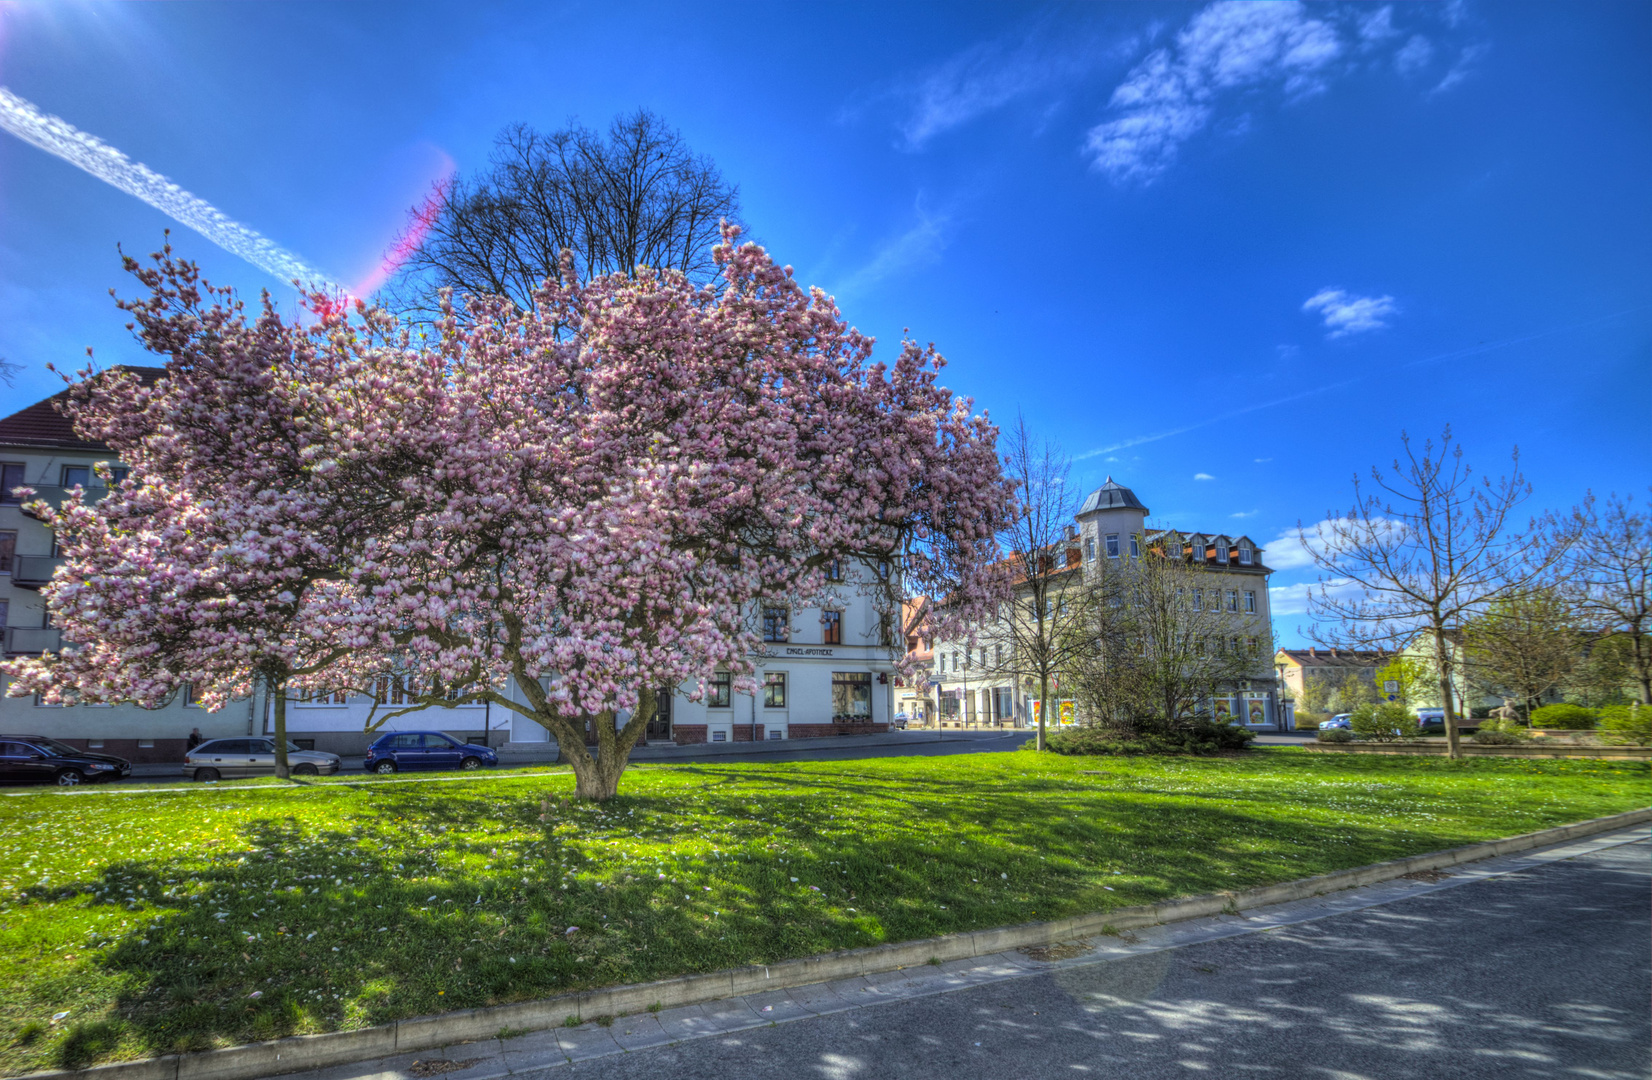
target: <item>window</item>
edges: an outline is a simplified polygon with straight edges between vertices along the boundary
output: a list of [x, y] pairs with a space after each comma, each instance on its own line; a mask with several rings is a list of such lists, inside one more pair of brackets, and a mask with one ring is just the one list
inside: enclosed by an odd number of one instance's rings
[[1253, 549], [1246, 545], [1242, 545], [1239, 549], [1239, 561], [1241, 565], [1251, 565], [1253, 561]]
[[1257, 613], [1257, 593], [1253, 590], [1247, 590], [1244, 594], [1245, 599], [1244, 610], [1248, 613]]
[[1001, 666], [1003, 661], [1003, 646], [1000, 644], [994, 646], [994, 662], [995, 666]]
[[768, 740], [777, 741], [783, 740], [785, 734], [780, 730], [776, 729], [768, 732]]
[[1129, 541], [1130, 553], [1131, 558], [1140, 558], [1140, 538], [1138, 534], [1132, 534]]
[[713, 674], [710, 683], [710, 693], [708, 701], [708, 707], [715, 708], [731, 708], [731, 676], [729, 672], [721, 671]]
[[894, 637], [892, 615], [884, 613], [879, 616], [879, 643], [883, 646], [892, 646]]
[[764, 675], [763, 704], [765, 708], [786, 708], [786, 673], [771, 672]]
[[973, 648], [966, 648], [964, 651], [964, 668], [966, 671], [972, 669], [973, 657]]
[[110, 476], [110, 486], [117, 486], [125, 480], [129, 474], [129, 469], [124, 466], [112, 466], [109, 468]]
[[842, 644], [842, 612], [836, 611], [826, 611], [822, 613], [823, 635], [823, 643], [833, 645]]
[[0, 531], [0, 573], [8, 573], [12, 572], [12, 566], [15, 550], [17, 535], [16, 531]]
[[24, 485], [24, 465], [20, 463], [0, 463], [0, 504], [19, 504], [22, 500], [21, 496], [15, 495], [12, 489]]
[[1251, 637], [1247, 639], [1247, 653], [1252, 657], [1256, 657], [1260, 655], [1260, 646], [1259, 639], [1255, 637]]
[[712, 733], [711, 737], [713, 742], [722, 742], [727, 741], [727, 733], [720, 730]]
[[1107, 557], [1111, 558], [1118, 558], [1120, 553], [1119, 534], [1108, 534], [1105, 540]]
[[1086, 537], [1085, 542], [1085, 557], [1087, 561], [1093, 561], [1096, 559], [1094, 537]]
[[764, 607], [763, 612], [762, 632], [764, 642], [778, 642], [783, 643], [789, 641], [790, 614], [789, 609], [782, 607]]
[[376, 704], [402, 705], [412, 702], [412, 694], [403, 676], [381, 676], [376, 680], [374, 698]]
[[1202, 590], [1198, 588], [1191, 589], [1192, 609], [1195, 611], [1202, 611], [1203, 607]]
[[400, 750], [414, 750], [423, 748], [423, 737], [418, 734], [400, 734], [391, 739], [390, 748]]
[[832, 672], [832, 698], [834, 721], [847, 721], [871, 719], [871, 674], [867, 672]]
[[153, 749], [155, 744], [153, 739], [140, 739], [136, 740], [138, 748], [143, 749]]
[[184, 706], [187, 708], [199, 708], [198, 691], [196, 684], [192, 681], [184, 683]]
[[836, 581], [842, 580], [842, 571], [841, 560], [834, 559], [825, 564], [825, 575], [827, 580]]
[[89, 466], [81, 465], [68, 465], [61, 467], [62, 487], [71, 488], [77, 486], [84, 488], [90, 486], [91, 472]]
[[1229, 590], [1227, 596], [1227, 611], [1237, 613], [1239, 610], [1239, 594], [1237, 590]]
[[1216, 545], [1216, 558], [1219, 563], [1226, 564], [1229, 560], [1229, 549], [1225, 542], [1218, 542]]
[[959, 658], [958, 654], [955, 650], [952, 654], [952, 670], [956, 673], [959, 669]]

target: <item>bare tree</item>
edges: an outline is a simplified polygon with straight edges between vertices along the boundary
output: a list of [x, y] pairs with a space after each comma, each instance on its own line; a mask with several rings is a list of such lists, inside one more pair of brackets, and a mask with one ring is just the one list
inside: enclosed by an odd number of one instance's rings
[[1625, 637], [1642, 704], [1652, 703], [1652, 517], [1635, 505], [1633, 496], [1622, 497], [1612, 494], [1598, 513], [1592, 497], [1573, 512], [1573, 522], [1578, 534], [1567, 568], [1567, 580], [1574, 598], [1593, 631]]
[[1044, 750], [1052, 687], [1078, 650], [1086, 647], [1080, 630], [1084, 622], [1082, 607], [1087, 595], [1077, 541], [1072, 532], [1073, 498], [1069, 483], [1070, 461], [1051, 441], [1033, 439], [1021, 417], [1006, 436], [1002, 471], [1017, 489], [1018, 502], [1016, 516], [998, 540], [1005, 555], [1002, 565], [1009, 597], [977, 635], [991, 646], [983, 652], [983, 665], [988, 675], [1033, 682], [1038, 688], [1040, 705], [1035, 748]]
[[1569, 532], [1534, 520], [1523, 534], [1512, 530], [1518, 508], [1530, 497], [1531, 487], [1520, 471], [1518, 450], [1513, 451], [1511, 475], [1494, 480], [1474, 475], [1447, 426], [1437, 447], [1428, 439], [1419, 453], [1405, 432], [1401, 437], [1403, 453], [1386, 472], [1372, 467], [1369, 492], [1356, 473], [1352, 507], [1341, 515], [1331, 511], [1311, 536], [1299, 522], [1299, 539], [1321, 571], [1317, 589], [1310, 597], [1310, 613], [1321, 624], [1314, 631], [1315, 640], [1344, 647], [1399, 649], [1418, 633], [1427, 634], [1432, 643], [1451, 757], [1462, 756], [1457, 718], [1453, 703], [1454, 654], [1447, 642], [1468, 619], [1502, 596], [1521, 590], [1547, 573], [1563, 554]]
[[[548, 135], [519, 123], [498, 134], [488, 169], [477, 177], [459, 177], [434, 191], [435, 213], [423, 206], [412, 211], [413, 223], [397, 245], [415, 244], [389, 294], [391, 306], [410, 311], [434, 311], [437, 289], [504, 296], [523, 309], [532, 308], [534, 294], [546, 278], [558, 274], [564, 249], [572, 254], [575, 273], [583, 279], [609, 273], [633, 274], [638, 266], [678, 270], [703, 283], [716, 277], [710, 249], [720, 241], [720, 221], [740, 222], [738, 189], [726, 181], [711, 159], [694, 154], [679, 133], [650, 111], [642, 110], [613, 120], [606, 137], [576, 123]], [[429, 224], [421, 239], [414, 231]]]
[[1462, 663], [1467, 664], [1469, 681], [1488, 694], [1519, 700], [1528, 712], [1540, 706], [1545, 695], [1561, 686], [1570, 677], [1583, 657], [1584, 638], [1575, 625], [1573, 608], [1558, 588], [1544, 582], [1494, 600], [1484, 611], [1469, 619], [1464, 626]]
[[1205, 712], [1205, 703], [1237, 688], [1246, 678], [1266, 678], [1272, 651], [1271, 630], [1263, 618], [1223, 603], [1225, 575], [1185, 556], [1178, 536], [1167, 531], [1150, 543], [1144, 557], [1101, 561], [1087, 576], [1088, 597], [1075, 607], [1080, 617], [1073, 631], [1079, 639], [1067, 650], [1068, 674], [1078, 696], [1098, 723], [1132, 734], [1172, 729]]

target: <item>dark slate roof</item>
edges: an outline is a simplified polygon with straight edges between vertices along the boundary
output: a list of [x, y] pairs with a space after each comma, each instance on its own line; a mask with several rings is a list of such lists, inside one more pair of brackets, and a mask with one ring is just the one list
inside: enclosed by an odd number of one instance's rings
[[[36, 447], [95, 451], [108, 450], [107, 446], [85, 440], [75, 432], [69, 419], [60, 412], [57, 406], [68, 398], [67, 388], [51, 397], [35, 403], [0, 420], [0, 445], [19, 447]], [[167, 373], [165, 368], [122, 365], [122, 369], [134, 373], [144, 385], [152, 385]]]
[[1097, 511], [1122, 508], [1139, 510], [1145, 514], [1149, 511], [1133, 493], [1130, 489], [1120, 486], [1109, 476], [1105, 484], [1090, 494], [1085, 501], [1080, 511], [1081, 515]]

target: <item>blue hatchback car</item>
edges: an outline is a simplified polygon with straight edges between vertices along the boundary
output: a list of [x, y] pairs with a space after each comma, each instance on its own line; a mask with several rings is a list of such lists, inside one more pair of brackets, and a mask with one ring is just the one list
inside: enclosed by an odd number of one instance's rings
[[461, 743], [440, 732], [427, 731], [423, 732], [398, 732], [384, 735], [369, 747], [364, 764], [366, 772], [382, 774], [425, 769], [450, 769], [473, 770], [498, 764], [498, 755], [494, 750], [478, 745]]

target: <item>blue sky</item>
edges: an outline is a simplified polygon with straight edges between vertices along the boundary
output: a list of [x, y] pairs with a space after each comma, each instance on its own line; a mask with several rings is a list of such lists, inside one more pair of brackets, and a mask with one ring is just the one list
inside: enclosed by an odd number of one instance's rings
[[[1643, 3], [1092, 5], [270, 4], [0, 4], [0, 86], [151, 168], [340, 281], [360, 281], [378, 261], [409, 208], [448, 162], [476, 168], [499, 127], [517, 120], [552, 129], [572, 117], [594, 126], [641, 104], [661, 113], [737, 182], [757, 239], [837, 297], [851, 321], [892, 347], [906, 326], [949, 356], [948, 384], [1003, 420], [1020, 413], [1076, 456], [1075, 477], [1087, 489], [1110, 475], [1135, 489], [1163, 525], [1246, 533], [1270, 549], [1280, 641], [1294, 643], [1307, 568], [1286, 535], [1348, 501], [1351, 474], [1394, 458], [1402, 428], [1422, 437], [1450, 424], [1480, 468], [1501, 472], [1517, 443], [1541, 506], [1568, 507], [1587, 491], [1643, 489], [1652, 478], [1651, 62], [1652, 8]], [[55, 389], [44, 362], [73, 367], [89, 345], [103, 364], [141, 360], [106, 292], [125, 283], [114, 246], [141, 253], [158, 247], [166, 215], [60, 159], [0, 133], [0, 355], [25, 365], [6, 412]], [[276, 279], [179, 227], [174, 241], [219, 281], [292, 298]]]

